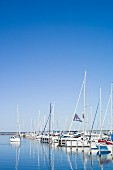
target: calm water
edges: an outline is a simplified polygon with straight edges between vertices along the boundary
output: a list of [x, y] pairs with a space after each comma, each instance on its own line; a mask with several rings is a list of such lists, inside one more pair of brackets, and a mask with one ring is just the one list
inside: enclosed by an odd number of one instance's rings
[[0, 136], [0, 170], [20, 170], [24, 169], [35, 170], [73, 170], [77, 169], [80, 170], [85, 169], [94, 170], [92, 169], [98, 170], [102, 169], [106, 170], [106, 169], [110, 170], [113, 169], [113, 162], [110, 154], [106, 155], [102, 155], [102, 156], [99, 160], [99, 157], [95, 154], [89, 155], [87, 150], [84, 151], [84, 153], [79, 149], [77, 153], [76, 149], [69, 150], [71, 149], [69, 149], [49, 146], [48, 144], [43, 144], [38, 141], [23, 139], [22, 140], [20, 145], [14, 144], [10, 144], [9, 141], [9, 136]]

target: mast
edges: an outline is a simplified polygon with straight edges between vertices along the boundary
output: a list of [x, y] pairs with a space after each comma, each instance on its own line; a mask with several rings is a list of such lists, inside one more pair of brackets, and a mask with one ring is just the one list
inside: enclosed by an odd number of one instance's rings
[[50, 108], [49, 121], [49, 136], [50, 138], [51, 126], [51, 111], [52, 113], [51, 102], [50, 104]]
[[20, 133], [19, 120], [19, 114], [18, 107], [18, 103], [17, 105], [17, 132], [18, 136]]
[[51, 113], [52, 111], [51, 115], [52, 113], [51, 117], [52, 121], [51, 119], [52, 126], [51, 127], [51, 131], [54, 132], [55, 125], [54, 121], [55, 115], [55, 101], [52, 105], [52, 109]]
[[111, 84], [111, 135], [112, 133], [112, 116], [113, 108], [112, 103], [113, 91], [113, 81]]
[[91, 113], [90, 111], [91, 115], [91, 128], [92, 126], [92, 105], [91, 108]]
[[84, 124], [84, 134], [85, 136], [86, 126], [86, 72], [85, 70], [84, 81], [84, 112], [83, 116]]
[[[102, 122], [102, 105], [101, 101], [102, 97], [102, 91], [100, 86], [100, 128], [101, 130]], [[100, 133], [100, 138], [102, 138], [102, 130]]]
[[[86, 70], [84, 76], [84, 77], [80, 91], [78, 98], [77, 103], [75, 108], [73, 118], [75, 114], [76, 113], [79, 102], [81, 96], [82, 90], [83, 92], [83, 86], [84, 88], [84, 100], [83, 98], [84, 102], [84, 111], [83, 116], [84, 126], [83, 129], [85, 134], [85, 122], [86, 108]], [[72, 127], [73, 121], [73, 119], [72, 119], [70, 127], [69, 132], [70, 133]]]
[[40, 111], [39, 109], [38, 121], [38, 130], [37, 128], [38, 132], [39, 134], [40, 132], [40, 128], [41, 124], [39, 123], [40, 121]]

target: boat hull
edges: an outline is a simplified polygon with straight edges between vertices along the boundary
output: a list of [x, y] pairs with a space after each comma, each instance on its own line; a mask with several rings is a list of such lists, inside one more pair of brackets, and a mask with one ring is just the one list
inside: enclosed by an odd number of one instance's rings
[[14, 136], [10, 138], [10, 142], [20, 142], [20, 137], [16, 137]]

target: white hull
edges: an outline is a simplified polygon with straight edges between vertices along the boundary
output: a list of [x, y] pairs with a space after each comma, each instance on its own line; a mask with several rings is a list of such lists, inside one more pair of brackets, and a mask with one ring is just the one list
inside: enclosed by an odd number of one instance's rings
[[53, 136], [52, 139], [52, 143], [54, 144], [58, 144], [58, 142], [59, 136]]
[[10, 142], [20, 142], [20, 137], [16, 137], [14, 136], [10, 138]]
[[87, 140], [81, 140], [81, 137], [77, 138], [68, 137], [70, 138], [66, 137], [68, 138], [62, 138], [58, 140], [58, 144], [59, 146], [72, 147], [89, 147], [89, 144]]
[[89, 147], [89, 143], [87, 141], [77, 140], [79, 141], [75, 140], [68, 140], [66, 144], [67, 147]]

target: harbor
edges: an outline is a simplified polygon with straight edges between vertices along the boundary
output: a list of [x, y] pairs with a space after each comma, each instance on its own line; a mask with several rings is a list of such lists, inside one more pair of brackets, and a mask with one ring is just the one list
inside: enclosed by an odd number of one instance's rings
[[[86, 127], [86, 71], [85, 71], [83, 80], [78, 97], [73, 116], [68, 130], [64, 131], [60, 130], [59, 131], [55, 130], [54, 125], [55, 125], [54, 121], [55, 117], [55, 104], [50, 103], [49, 109], [49, 113], [47, 117], [47, 119], [44, 124], [41, 131], [37, 131], [36, 126], [35, 127], [32, 125], [34, 128], [34, 132], [22, 133], [20, 131], [19, 111], [18, 104], [17, 105], [17, 130], [16, 134], [12, 135], [10, 138], [10, 143], [21, 143], [21, 138], [23, 137], [31, 140], [38, 141], [41, 143], [47, 144], [50, 146], [54, 146], [64, 148], [69, 148], [71, 151], [74, 147], [78, 152], [79, 148], [84, 152], [86, 148], [90, 155], [94, 153], [100, 157], [104, 154], [111, 154], [112, 158], [113, 156], [113, 137], [112, 122], [113, 116], [112, 118], [113, 112], [113, 83], [111, 83], [110, 94], [110, 95], [107, 106], [105, 111], [104, 118], [102, 115], [102, 90], [100, 87], [99, 92], [99, 101], [95, 112], [93, 116], [93, 120], [91, 122], [91, 129], [88, 130]], [[110, 108], [110, 119], [111, 117], [110, 129], [105, 132], [103, 129], [103, 127], [105, 120], [106, 115], [108, 111], [108, 108]], [[82, 95], [83, 101], [83, 111], [82, 118], [79, 117], [82, 117], [78, 115], [77, 112], [78, 107], [82, 93], [83, 90], [83, 97]], [[72, 127], [74, 122], [76, 122], [83, 125], [83, 129], [76, 130], [72, 130]], [[100, 125], [99, 126], [99, 130], [93, 130], [96, 119], [97, 114], [99, 114]]]
[[[31, 139], [35, 140], [39, 140], [42, 143], [46, 143], [49, 145], [54, 145], [58, 147], [71, 148], [69, 149], [76, 148], [77, 151], [79, 147], [84, 153], [85, 148], [88, 148], [89, 154], [92, 154], [94, 151], [100, 158], [102, 154], [109, 154], [109, 152], [113, 158], [113, 137], [112, 122], [113, 116], [112, 118], [113, 112], [113, 83], [111, 83], [110, 94], [104, 117], [102, 117], [102, 90], [100, 87], [99, 100], [98, 105], [97, 105], [93, 120], [91, 121], [92, 125], [91, 124], [91, 129], [89, 130], [86, 129], [86, 72], [85, 70], [83, 82], [81, 87], [75, 108], [74, 113], [72, 120], [70, 124], [70, 128], [66, 131], [56, 131], [52, 129], [54, 122], [54, 104], [50, 104], [50, 111], [44, 126], [43, 131], [40, 132], [30, 133], [25, 134], [25, 137]], [[108, 106], [110, 109], [110, 119], [111, 117], [110, 129], [106, 131], [106, 134], [103, 130], [103, 126], [107, 112], [108, 112]], [[81, 96], [83, 90], [83, 108], [84, 112], [83, 113], [83, 117], [81, 118], [76, 114], [79, 103]], [[78, 131], [71, 131], [72, 129], [73, 122], [78, 122], [83, 124], [83, 131], [82, 129]], [[99, 112], [100, 117], [99, 115], [100, 125], [99, 130], [93, 130], [96, 119], [97, 113]]]
[[113, 170], [113, 0], [105, 1], [97, 0], [99, 1], [83, 0], [79, 1], [75, 0], [40, 0], [42, 1], [30, 0], [3, 0], [0, 4], [0, 170], [95, 170]]
[[[87, 122], [87, 113], [86, 100], [87, 102], [86, 94], [87, 90], [86, 85], [87, 81], [86, 80], [86, 71], [85, 71], [81, 87], [78, 96], [77, 100], [73, 114], [67, 115], [72, 119], [67, 121], [69, 126], [67, 130], [61, 130], [63, 129], [57, 130], [55, 128], [55, 102], [49, 102], [49, 111], [43, 123], [40, 120], [40, 111], [39, 113], [37, 121], [31, 121], [31, 131], [23, 132], [21, 131], [20, 112], [18, 104], [17, 105], [16, 113], [17, 117], [16, 123], [16, 132], [0, 132], [0, 145], [1, 149], [4, 153], [6, 149], [9, 150], [9, 155], [16, 153], [16, 158], [13, 154], [11, 157], [12, 160], [4, 158], [0, 162], [2, 169], [23, 169], [23, 168], [32, 170], [33, 169], [48, 169], [52, 170], [63, 169], [72, 169], [70, 170], [79, 169], [94, 169], [94, 168], [98, 169], [111, 168], [113, 165], [113, 126], [112, 122], [113, 116], [113, 83], [111, 83], [109, 99], [103, 116], [102, 113], [102, 90], [100, 87], [99, 92], [97, 105], [94, 114], [91, 108], [91, 113], [92, 119], [90, 119], [90, 122]], [[110, 117], [109, 129], [104, 130], [105, 118], [108, 113], [108, 109]], [[78, 114], [78, 110], [81, 98], [82, 99], [82, 103], [81, 107], [83, 111], [82, 110], [82, 114]], [[93, 129], [95, 128], [95, 124], [99, 119], [98, 129]], [[3, 163], [7, 160], [7, 165]], [[73, 124], [78, 126], [76, 129]], [[64, 122], [63, 124], [65, 128], [66, 127]], [[9, 165], [9, 167], [6, 166]]]
[[[99, 155], [95, 153], [89, 154], [88, 148], [84, 148], [84, 152], [79, 146], [78, 151], [76, 148], [62, 147], [58, 147], [55, 145], [40, 142], [39, 140], [29, 139], [25, 138], [21, 138], [21, 143], [10, 143], [9, 145], [9, 140], [10, 136], [8, 135], [3, 135], [1, 136], [0, 137], [0, 148], [1, 152], [0, 157], [0, 168], [5, 170], [8, 169], [17, 170], [21, 169], [40, 170], [44, 170], [46, 169], [51, 170], [66, 169], [64, 170], [85, 169], [91, 169], [91, 170], [95, 169], [99, 170], [106, 169], [112, 169], [113, 167], [113, 160], [111, 154], [102, 154], [100, 158]], [[5, 158], [4, 155], [9, 155]]]

